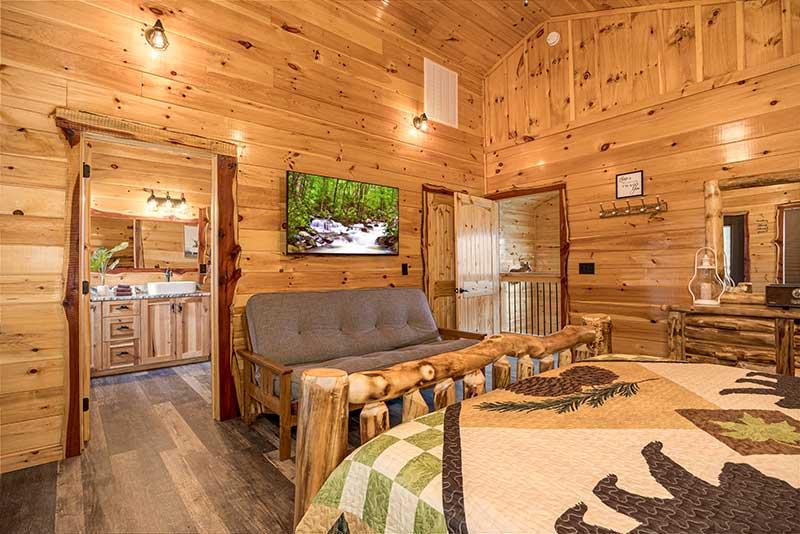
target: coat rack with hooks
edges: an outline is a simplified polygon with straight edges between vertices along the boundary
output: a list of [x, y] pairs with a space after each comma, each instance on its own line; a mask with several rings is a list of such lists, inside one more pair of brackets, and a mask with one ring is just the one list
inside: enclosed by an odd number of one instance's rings
[[623, 207], [616, 206], [616, 202], [612, 202], [612, 207], [607, 210], [603, 203], [600, 204], [600, 218], [606, 218], [622, 216], [658, 213], [666, 212], [668, 208], [667, 202], [663, 201], [657, 195], [655, 203], [647, 204], [643, 198], [640, 199], [640, 204], [636, 204], [632, 205], [630, 201], [625, 201], [626, 205]]

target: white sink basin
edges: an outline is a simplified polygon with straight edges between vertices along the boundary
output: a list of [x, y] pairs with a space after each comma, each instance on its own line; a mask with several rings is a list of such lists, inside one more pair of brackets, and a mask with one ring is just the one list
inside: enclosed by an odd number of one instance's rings
[[152, 295], [167, 294], [177, 294], [190, 293], [196, 291], [196, 283], [192, 281], [174, 281], [172, 282], [151, 282], [147, 283], [147, 292]]

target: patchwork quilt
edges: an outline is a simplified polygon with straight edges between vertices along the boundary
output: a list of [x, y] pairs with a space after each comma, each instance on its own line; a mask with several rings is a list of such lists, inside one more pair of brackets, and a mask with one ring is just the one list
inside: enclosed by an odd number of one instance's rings
[[547, 372], [395, 427], [355, 450], [329, 477], [296, 530], [311, 533], [537, 533], [580, 534], [647, 533], [800, 533], [800, 379], [724, 366], [672, 362], [590, 361]]

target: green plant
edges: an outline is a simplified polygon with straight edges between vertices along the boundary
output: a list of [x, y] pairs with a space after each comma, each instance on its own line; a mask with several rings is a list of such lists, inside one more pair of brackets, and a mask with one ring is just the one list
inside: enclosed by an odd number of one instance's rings
[[112, 270], [119, 264], [119, 259], [112, 260], [114, 254], [126, 249], [129, 245], [128, 242], [122, 242], [110, 249], [103, 247], [98, 247], [92, 254], [90, 260], [90, 271], [99, 272], [101, 276], [101, 285], [105, 285], [105, 275], [108, 270]]

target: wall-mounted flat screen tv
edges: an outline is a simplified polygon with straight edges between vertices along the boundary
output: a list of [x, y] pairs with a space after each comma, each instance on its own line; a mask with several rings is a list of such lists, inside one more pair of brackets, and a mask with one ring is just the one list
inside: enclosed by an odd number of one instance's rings
[[399, 192], [397, 188], [287, 170], [287, 230], [287, 254], [375, 255], [397, 255], [399, 251]]

